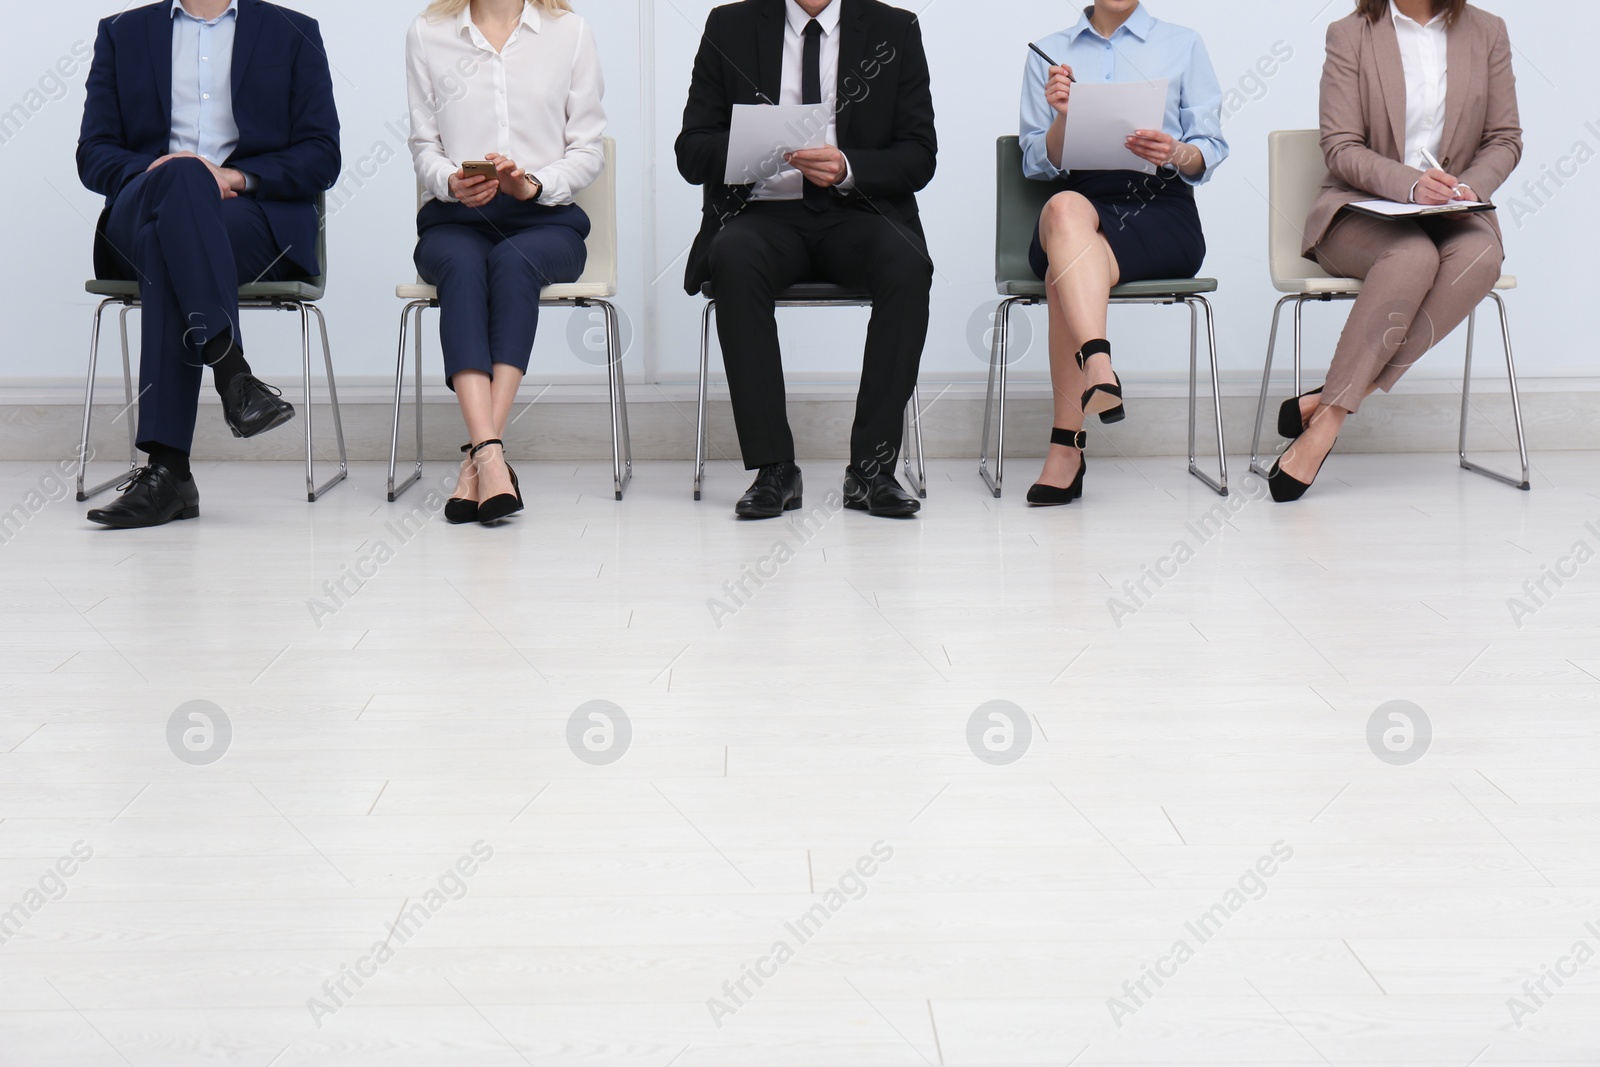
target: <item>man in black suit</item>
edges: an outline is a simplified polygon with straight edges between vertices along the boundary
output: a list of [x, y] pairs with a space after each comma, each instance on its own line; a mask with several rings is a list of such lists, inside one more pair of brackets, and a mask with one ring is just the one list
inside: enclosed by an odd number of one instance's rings
[[[697, 57], [676, 158], [687, 181], [705, 187], [703, 226], [690, 254], [685, 288], [692, 296], [709, 282], [717, 300], [718, 326], [744, 461], [759, 476], [736, 508], [740, 518], [771, 518], [801, 506], [801, 479], [786, 413], [784, 379], [774, 308], [776, 293], [799, 282], [828, 282], [871, 292], [873, 304], [845, 483], [845, 506], [883, 516], [912, 516], [921, 504], [898, 484], [893, 473], [903, 435], [904, 411], [915, 385], [928, 325], [932, 269], [914, 195], [934, 178], [937, 149], [929, 71], [915, 14], [872, 0], [744, 0], [711, 11]], [[732, 110], [735, 104], [821, 104], [828, 128], [825, 147], [794, 152], [743, 184], [725, 184]]]

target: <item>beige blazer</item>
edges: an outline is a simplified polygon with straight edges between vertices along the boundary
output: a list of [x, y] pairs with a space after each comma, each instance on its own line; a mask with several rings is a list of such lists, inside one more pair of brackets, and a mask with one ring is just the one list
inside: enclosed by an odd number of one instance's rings
[[[1392, 18], [1386, 13], [1374, 23], [1355, 13], [1329, 25], [1321, 90], [1321, 144], [1330, 174], [1306, 222], [1303, 251], [1309, 259], [1340, 210], [1353, 201], [1376, 198], [1406, 202], [1423, 172], [1401, 162], [1404, 155], [1407, 93], [1402, 57]], [[1482, 199], [1491, 199], [1521, 159], [1523, 147], [1511, 51], [1504, 20], [1469, 4], [1448, 34], [1448, 85], [1440, 164]], [[1485, 216], [1498, 228], [1493, 212]]]

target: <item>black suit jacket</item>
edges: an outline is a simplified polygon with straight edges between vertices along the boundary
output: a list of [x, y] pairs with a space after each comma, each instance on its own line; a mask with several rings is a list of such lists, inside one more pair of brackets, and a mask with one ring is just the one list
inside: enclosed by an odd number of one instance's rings
[[[254, 176], [258, 185], [253, 193], [287, 259], [311, 276], [317, 272], [315, 248], [320, 225], [314, 200], [337, 182], [341, 165], [339, 126], [329, 67], [316, 21], [298, 12], [258, 0], [240, 0], [232, 63], [232, 91], [240, 144], [226, 164]], [[171, 136], [172, 40], [174, 17], [166, 0], [110, 17], [99, 23], [76, 162], [84, 186], [106, 197], [106, 214], [122, 189], [168, 151]], [[97, 231], [95, 262], [98, 277], [114, 277], [117, 257], [103, 241], [104, 213]]]
[[[936, 170], [937, 142], [929, 70], [916, 15], [874, 0], [834, 0], [841, 5], [837, 146], [849, 157], [857, 195], [924, 244], [915, 195], [931, 181]], [[695, 63], [682, 130], [675, 146], [679, 169], [688, 182], [705, 187], [702, 228], [691, 250], [684, 288], [693, 296], [709, 278], [708, 258], [711, 239], [748, 204], [753, 185], [724, 185], [732, 107], [736, 104], [761, 104], [777, 100], [781, 93], [785, 0], [744, 0], [711, 11]]]

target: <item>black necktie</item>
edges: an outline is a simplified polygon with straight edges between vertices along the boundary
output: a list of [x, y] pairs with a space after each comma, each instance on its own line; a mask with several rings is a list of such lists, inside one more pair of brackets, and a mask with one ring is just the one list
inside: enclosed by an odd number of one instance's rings
[[[817, 19], [812, 19], [805, 28], [802, 77], [802, 103], [806, 105], [819, 105], [823, 103], [821, 71], [821, 52], [823, 29]], [[805, 204], [813, 211], [822, 212], [828, 209], [831, 197], [828, 190], [803, 179]]]

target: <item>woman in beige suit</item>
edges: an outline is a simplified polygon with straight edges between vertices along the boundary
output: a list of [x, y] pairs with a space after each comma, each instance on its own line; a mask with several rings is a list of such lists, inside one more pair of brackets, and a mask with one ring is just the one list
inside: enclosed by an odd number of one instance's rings
[[1504, 20], [1460, 0], [1358, 0], [1356, 12], [1329, 27], [1321, 94], [1321, 141], [1330, 175], [1306, 223], [1304, 253], [1334, 275], [1364, 279], [1364, 286], [1345, 328], [1323, 388], [1284, 404], [1279, 432], [1295, 441], [1272, 470], [1273, 498], [1281, 503], [1302, 497], [1332, 450], [1345, 421], [1372, 392], [1389, 390], [1424, 353], [1451, 333], [1489, 293], [1501, 274], [1504, 247], [1494, 212], [1405, 220], [1382, 220], [1350, 212], [1348, 204], [1374, 198], [1436, 206], [1459, 200], [1490, 200], [1522, 157], [1522, 142], [1511, 53]]

